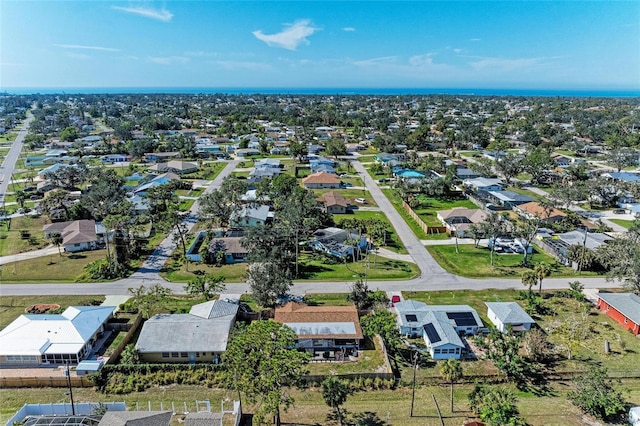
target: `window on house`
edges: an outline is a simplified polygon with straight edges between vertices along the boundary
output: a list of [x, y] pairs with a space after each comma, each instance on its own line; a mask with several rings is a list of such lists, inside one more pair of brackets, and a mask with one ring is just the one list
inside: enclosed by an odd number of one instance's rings
[[172, 352], [171, 355], [172, 358], [177, 358], [179, 357], [179, 353], [177, 352]]
[[169, 358], [169, 353], [167, 352], [162, 352], [161, 356], [163, 357], [161, 358]]
[[440, 354], [441, 352], [441, 350], [439, 349], [434, 349], [434, 354]]
[[181, 352], [180, 356], [185, 358], [188, 357], [188, 353], [186, 352]]
[[627, 324], [628, 322], [628, 318], [625, 317], [624, 323]]

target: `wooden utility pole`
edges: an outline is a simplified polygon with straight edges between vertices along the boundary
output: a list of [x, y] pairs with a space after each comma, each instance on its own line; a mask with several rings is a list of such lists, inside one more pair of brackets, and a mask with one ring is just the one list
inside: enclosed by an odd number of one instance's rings
[[432, 394], [433, 399], [437, 410], [441, 425], [441, 426], [445, 426], [444, 422], [439, 406], [435, 397], [436, 396]]

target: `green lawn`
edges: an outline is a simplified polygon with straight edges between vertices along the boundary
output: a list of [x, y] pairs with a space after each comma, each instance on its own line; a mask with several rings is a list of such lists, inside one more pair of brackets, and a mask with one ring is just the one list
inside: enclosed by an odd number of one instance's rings
[[[0, 255], [4, 256], [39, 249], [46, 247], [49, 243], [44, 237], [42, 229], [43, 225], [50, 222], [47, 218], [41, 217], [24, 216], [22, 217], [9, 219], [10, 225], [10, 229], [7, 231], [6, 223], [0, 226]], [[23, 231], [28, 233], [29, 237], [22, 239]]]
[[425, 223], [428, 226], [440, 227], [442, 224], [437, 218], [437, 211], [444, 210], [448, 210], [457, 207], [462, 207], [472, 209], [478, 209], [478, 207], [470, 201], [466, 199], [432, 198], [421, 195], [418, 198], [421, 203], [420, 207], [415, 209], [414, 210]]
[[543, 198], [538, 194], [534, 192], [527, 189], [515, 187], [508, 187], [506, 189], [515, 193], [531, 197], [536, 200], [539, 201]]
[[225, 162], [214, 162], [212, 163], [206, 163], [199, 167], [199, 169], [197, 172], [184, 175], [183, 176], [184, 179], [196, 179], [211, 180], [215, 179], [218, 175], [224, 168], [228, 164]]
[[104, 296], [95, 296], [77, 295], [65, 296], [51, 295], [49, 296], [0, 296], [0, 329], [2, 329], [21, 315], [25, 313], [25, 309], [35, 304], [59, 304], [63, 309], [70, 306], [90, 305], [92, 301], [104, 301]]
[[[449, 272], [471, 278], [494, 277], [508, 277], [519, 278], [524, 271], [529, 269], [520, 266], [522, 255], [516, 254], [494, 254], [494, 266], [490, 266], [490, 250], [485, 247], [474, 248], [472, 244], [459, 245], [459, 253], [455, 253], [455, 245], [447, 245], [427, 246], [427, 250], [442, 267]], [[558, 264], [554, 258], [534, 247], [534, 253], [529, 257], [530, 263], [546, 262], [552, 266], [552, 277], [567, 277], [576, 278], [588, 276], [594, 276], [598, 274], [591, 272], [584, 272], [579, 275], [571, 268]]]
[[[322, 261], [311, 258], [305, 254], [301, 254], [299, 265], [301, 280], [350, 281], [367, 276], [370, 280], [396, 280], [407, 279], [417, 276], [419, 272], [416, 264], [391, 260], [378, 256], [374, 261], [375, 255], [371, 254], [368, 262], [364, 260], [353, 263], [326, 264]], [[195, 277], [197, 272], [224, 276], [227, 283], [245, 282], [247, 263], [241, 263], [219, 267], [208, 265], [191, 263], [187, 272], [184, 263], [171, 258], [160, 275], [172, 282], [187, 282]]]
[[631, 229], [631, 228], [633, 225], [634, 221], [630, 220], [618, 219], [609, 219], [610, 221], [627, 229]]
[[106, 250], [96, 250], [76, 253], [75, 254], [65, 253], [61, 256], [57, 254], [6, 264], [1, 267], [0, 280], [4, 283], [20, 282], [39, 283], [56, 283], [73, 282], [81, 278], [85, 265], [96, 260], [106, 258]]
[[[402, 206], [402, 200], [393, 189], [382, 189], [383, 194], [384, 194], [414, 233], [419, 239], [428, 239], [431, 235], [426, 234], [418, 224], [407, 212]], [[440, 234], [434, 234], [435, 236]]]

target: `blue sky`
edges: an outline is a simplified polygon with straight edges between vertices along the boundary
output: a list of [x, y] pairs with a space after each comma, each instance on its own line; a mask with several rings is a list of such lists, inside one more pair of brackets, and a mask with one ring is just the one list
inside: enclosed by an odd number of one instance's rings
[[0, 88], [25, 87], [219, 87], [462, 88], [601, 90], [640, 90], [640, 0], [602, 1], [408, 1], [259, 1], [72, 1], [0, 0]]

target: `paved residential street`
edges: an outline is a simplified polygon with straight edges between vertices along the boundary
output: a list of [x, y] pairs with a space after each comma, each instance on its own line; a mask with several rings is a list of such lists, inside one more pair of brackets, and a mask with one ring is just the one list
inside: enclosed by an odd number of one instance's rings
[[29, 125], [34, 119], [33, 115], [29, 112], [27, 117], [17, 135], [10, 149], [4, 159], [0, 168], [0, 175], [4, 175], [4, 179], [0, 182], [0, 205], [4, 205], [4, 197], [7, 192], [16, 163], [22, 150], [24, 139], [28, 133]]

